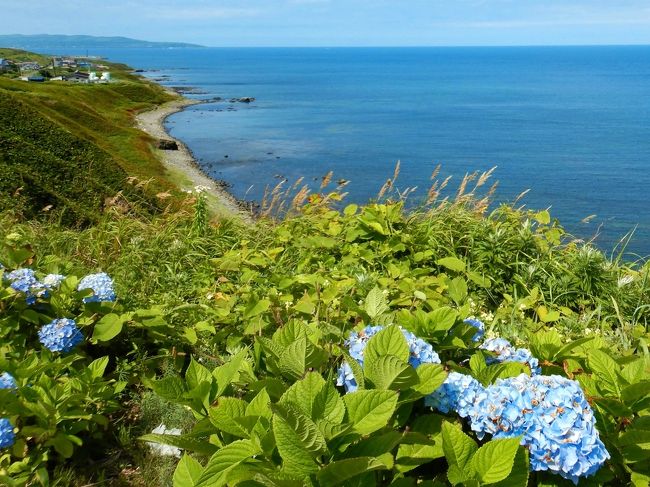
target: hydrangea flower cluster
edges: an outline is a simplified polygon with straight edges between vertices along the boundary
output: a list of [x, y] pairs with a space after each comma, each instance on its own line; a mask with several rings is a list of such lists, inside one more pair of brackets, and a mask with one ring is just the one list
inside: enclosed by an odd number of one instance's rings
[[474, 403], [471, 418], [471, 428], [481, 437], [488, 433], [494, 438], [505, 438], [523, 435], [522, 445], [526, 446], [530, 454], [531, 469], [535, 471], [551, 471], [577, 484], [579, 477], [593, 475], [610, 456], [599, 437], [593, 413], [578, 382], [559, 376], [529, 376], [522, 374], [517, 377], [497, 380], [495, 384], [485, 388], [486, 394]]
[[464, 419], [474, 412], [474, 403], [483, 399], [486, 395], [484, 386], [471, 376], [452, 371], [448, 375], [443, 384], [434, 392], [425, 398], [425, 405], [432, 407], [446, 414], [453, 411], [457, 413]]
[[30, 305], [34, 304], [38, 298], [47, 298], [51, 290], [59, 285], [65, 277], [59, 274], [50, 274], [46, 276], [40, 281], [36, 278], [35, 272], [31, 269], [27, 268], [21, 268], [4, 275], [4, 279], [10, 282], [10, 287], [16, 291], [25, 294], [26, 303]]
[[483, 322], [475, 318], [468, 318], [464, 320], [464, 324], [465, 323], [472, 326], [478, 330], [472, 338], [473, 342], [477, 343], [482, 340], [485, 334], [485, 326]]
[[529, 450], [531, 470], [536, 471], [549, 471], [577, 483], [579, 478], [594, 474], [610, 456], [599, 437], [593, 412], [577, 382], [560, 376], [530, 376], [523, 374], [517, 377], [497, 380], [495, 384], [484, 387], [472, 377], [452, 371], [441, 387], [424, 400], [426, 404], [444, 413], [455, 412], [469, 421], [471, 428], [480, 439], [489, 434], [495, 439], [522, 436], [522, 444]]
[[41, 328], [38, 333], [39, 339], [42, 344], [51, 351], [56, 352], [61, 352], [66, 353], [70, 351], [79, 343], [83, 340], [83, 336], [77, 327], [73, 319], [56, 319]]
[[534, 357], [528, 349], [522, 348], [516, 348], [512, 346], [508, 340], [501, 338], [493, 338], [485, 341], [479, 348], [495, 353], [495, 357], [488, 359], [488, 363], [501, 362], [499, 363], [512, 362], [518, 362], [526, 364], [530, 367], [532, 376], [541, 374], [541, 370], [538, 359]]
[[[438, 354], [434, 351], [432, 346], [408, 331], [400, 328], [408, 344], [410, 353], [409, 362], [416, 369], [421, 363], [441, 363]], [[361, 332], [351, 332], [349, 337], [345, 343], [349, 350], [350, 356], [363, 366], [365, 348], [369, 340], [383, 329], [383, 326], [366, 326]], [[352, 392], [356, 391], [358, 386], [354, 377], [352, 369], [348, 363], [344, 362], [338, 371], [337, 386], [344, 386], [347, 392]]]
[[116, 297], [113, 287], [113, 280], [105, 273], [98, 273], [85, 276], [78, 284], [78, 290], [92, 289], [94, 295], [83, 298], [84, 303], [95, 302], [110, 302], [115, 301]]
[[6, 448], [10, 447], [14, 444], [15, 440], [14, 428], [10, 421], [6, 418], [0, 418], [0, 448]]
[[6, 372], [0, 374], [0, 389], [11, 389], [9, 390], [17, 389], [17, 384], [15, 378], [10, 374]]

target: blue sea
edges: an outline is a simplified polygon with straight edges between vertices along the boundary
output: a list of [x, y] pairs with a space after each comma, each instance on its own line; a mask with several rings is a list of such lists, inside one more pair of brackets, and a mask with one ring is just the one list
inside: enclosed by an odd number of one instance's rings
[[396, 186], [420, 188], [409, 200], [416, 205], [426, 194], [434, 167], [441, 163], [441, 178], [452, 175], [452, 187], [458, 184], [465, 173], [497, 167], [493, 178], [499, 182], [495, 200], [509, 202], [525, 190], [530, 190], [521, 203], [536, 209], [547, 208], [576, 237], [594, 240], [603, 249], [611, 252], [626, 233], [636, 230], [627, 251], [650, 256], [650, 46], [606, 47], [401, 48], [328, 48], [140, 49], [107, 50], [96, 53], [147, 71], [146, 75], [170, 86], [194, 87], [199, 93], [188, 95], [199, 99], [255, 97], [254, 103], [212, 102], [196, 105], [170, 117], [166, 123], [172, 135], [186, 142], [208, 175], [230, 182], [235, 196], [259, 201], [266, 187], [286, 178], [290, 183], [302, 176], [317, 189], [321, 176], [334, 170], [334, 179], [349, 179], [347, 201], [364, 202], [376, 195], [399, 159], [402, 168]]

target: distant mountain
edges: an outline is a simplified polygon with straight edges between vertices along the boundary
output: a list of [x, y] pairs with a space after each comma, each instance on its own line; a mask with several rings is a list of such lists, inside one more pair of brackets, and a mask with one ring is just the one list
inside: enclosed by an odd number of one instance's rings
[[175, 48], [204, 47], [199, 45], [193, 44], [174, 42], [154, 42], [139, 40], [123, 37], [99, 37], [83, 35], [0, 35], [0, 47], [8, 47], [32, 50], [44, 51], [79, 50], [77, 51], [102, 48]]

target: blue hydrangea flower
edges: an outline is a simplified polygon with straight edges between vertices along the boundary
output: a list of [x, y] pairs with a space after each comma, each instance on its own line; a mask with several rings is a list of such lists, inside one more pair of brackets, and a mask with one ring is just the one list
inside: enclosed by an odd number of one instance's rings
[[522, 348], [516, 348], [511, 345], [509, 341], [502, 338], [493, 338], [485, 341], [479, 348], [492, 352], [497, 355], [488, 359], [488, 363], [493, 363], [498, 362], [502, 363], [509, 362], [517, 362], [527, 364], [530, 368], [532, 375], [536, 375], [541, 374], [541, 370], [538, 359], [534, 357], [528, 349]]
[[14, 444], [15, 440], [14, 428], [10, 421], [6, 418], [0, 418], [0, 448], [6, 448], [10, 447]]
[[0, 374], [0, 389], [17, 389], [17, 384], [15, 378], [10, 374], [6, 372]]
[[[410, 353], [409, 362], [416, 369], [421, 363], [441, 363], [438, 354], [434, 351], [432, 346], [408, 331], [400, 328], [408, 344]], [[353, 358], [362, 366], [364, 360], [363, 356], [366, 345], [371, 338], [384, 328], [382, 326], [366, 326], [361, 332], [351, 332], [349, 337], [345, 343], [349, 350], [349, 354]], [[338, 370], [337, 383], [338, 386], [344, 386], [347, 392], [352, 392], [356, 391], [358, 387], [351, 368], [347, 362], [344, 362]]]
[[471, 429], [481, 438], [488, 433], [494, 438], [505, 438], [523, 435], [521, 444], [529, 450], [531, 471], [549, 471], [577, 483], [579, 478], [594, 474], [610, 456], [599, 437], [593, 412], [578, 383], [560, 376], [529, 376], [522, 374], [517, 377], [497, 380], [495, 384], [487, 387], [484, 395], [474, 402], [469, 416]]
[[477, 331], [473, 337], [472, 336], [472, 341], [476, 343], [480, 341], [483, 337], [485, 333], [485, 327], [484, 323], [477, 319], [473, 318], [467, 318], [463, 322], [470, 325], [477, 329]]
[[56, 319], [41, 328], [38, 333], [39, 339], [42, 344], [51, 351], [67, 353], [83, 340], [83, 336], [77, 327], [75, 321], [70, 319]]
[[446, 414], [452, 411], [458, 413], [461, 417], [465, 418], [471, 415], [474, 409], [473, 404], [485, 397], [485, 390], [481, 383], [470, 376], [451, 371], [443, 384], [435, 391], [425, 398], [425, 404]]
[[31, 305], [35, 303], [38, 297], [47, 297], [48, 289], [37, 279], [33, 270], [26, 268], [22, 268], [12, 271], [4, 276], [5, 280], [10, 281], [10, 287], [16, 291], [25, 294], [26, 304]]
[[113, 287], [113, 280], [105, 273], [99, 273], [86, 276], [79, 281], [78, 290], [91, 289], [94, 295], [83, 298], [84, 303], [95, 302], [111, 302], [116, 300], [116, 296]]

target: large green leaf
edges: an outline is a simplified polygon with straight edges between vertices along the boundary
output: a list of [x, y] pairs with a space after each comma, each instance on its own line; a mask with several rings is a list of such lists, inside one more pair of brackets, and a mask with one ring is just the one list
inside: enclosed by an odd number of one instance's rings
[[624, 388], [621, 393], [621, 397], [626, 404], [631, 405], [643, 399], [647, 398], [650, 393], [650, 380], [647, 380], [639, 382], [630, 385]]
[[359, 457], [335, 461], [322, 468], [318, 473], [317, 478], [321, 485], [328, 486], [335, 486], [340, 485], [360, 475], [377, 470], [383, 470], [389, 467], [378, 459], [373, 457]]
[[511, 472], [507, 478], [492, 485], [492, 487], [527, 487], [528, 483], [529, 473], [530, 470], [528, 450], [524, 447], [520, 446], [515, 457], [514, 464]]
[[186, 381], [189, 389], [193, 389], [198, 386], [203, 382], [207, 382], [212, 383], [213, 377], [209, 370], [205, 367], [199, 363], [192, 357], [185, 376]]
[[287, 473], [306, 476], [316, 472], [319, 468], [313, 459], [318, 455], [324, 453], [327, 449], [326, 441], [323, 435], [313, 421], [296, 408], [277, 404], [273, 406], [274, 415], [272, 422], [272, 426], [278, 451], [283, 461], [284, 469]]
[[373, 384], [376, 389], [381, 389], [404, 390], [418, 383], [419, 381], [418, 376], [414, 368], [408, 363], [393, 355], [385, 355], [367, 361], [365, 368], [366, 377]]
[[442, 424], [443, 451], [449, 465], [454, 466], [463, 473], [468, 463], [478, 448], [474, 441], [462, 431], [460, 427], [447, 421]]
[[464, 272], [466, 268], [466, 264], [461, 260], [455, 257], [451, 256], [449, 257], [445, 257], [437, 260], [436, 263], [439, 266], [441, 266], [453, 271], [458, 272]]
[[620, 393], [620, 385], [617, 373], [621, 371], [620, 365], [613, 360], [609, 355], [602, 351], [597, 349], [589, 350], [588, 357], [588, 365], [592, 372], [598, 376], [600, 380], [599, 387], [606, 391], [612, 392], [619, 396]]
[[282, 403], [291, 403], [297, 407], [306, 415], [316, 422], [322, 419], [339, 424], [343, 419], [345, 415], [345, 406], [343, 400], [334, 386], [331, 382], [326, 382], [317, 372], [308, 372], [303, 379], [296, 382], [285, 392], [280, 401]]
[[236, 421], [237, 418], [245, 417], [247, 406], [246, 402], [240, 399], [232, 397], [220, 397], [216, 406], [209, 409], [209, 418], [211, 423], [220, 430], [240, 438], [249, 438], [249, 431], [243, 425]]
[[512, 471], [521, 438], [516, 436], [515, 438], [500, 439], [492, 440], [480, 447], [472, 457], [470, 466], [471, 470], [475, 472], [478, 479], [481, 483], [488, 484], [499, 482], [507, 478]]
[[378, 357], [388, 355], [392, 355], [407, 363], [410, 353], [407, 341], [399, 327], [394, 324], [383, 329], [375, 335], [369, 340], [364, 353], [364, 363], [372, 360]]
[[158, 396], [171, 402], [181, 402], [187, 391], [186, 383], [179, 377], [175, 376], [169, 376], [156, 381], [152, 381], [148, 383], [149, 385]]
[[229, 361], [221, 366], [214, 369], [212, 373], [217, 381], [217, 397], [223, 394], [232, 381], [238, 373], [242, 364], [246, 357], [248, 352], [244, 349], [235, 354]]
[[215, 453], [209, 460], [199, 479], [195, 482], [195, 487], [217, 487], [227, 485], [228, 481], [227, 476], [228, 472], [243, 462], [262, 452], [250, 440], [239, 440], [225, 446]]
[[375, 287], [370, 291], [365, 300], [364, 309], [370, 318], [374, 319], [383, 314], [389, 309], [387, 300], [385, 295], [379, 288]]
[[347, 394], [343, 397], [348, 411], [349, 422], [353, 424], [354, 431], [364, 435], [378, 430], [387, 425], [395, 410], [397, 404], [398, 396], [397, 392], [386, 390], [370, 390], [366, 389]]
[[203, 468], [200, 463], [185, 453], [178, 464], [173, 475], [173, 487], [194, 487], [201, 475]]
[[119, 334], [122, 330], [124, 322], [123, 318], [119, 315], [111, 313], [102, 317], [97, 323], [94, 328], [92, 339], [93, 342], [104, 342], [110, 340]]
[[419, 381], [419, 383], [413, 386], [412, 389], [425, 396], [430, 394], [439, 388], [444, 382], [448, 374], [447, 373], [441, 364], [434, 364], [427, 363], [419, 365], [416, 371]]

